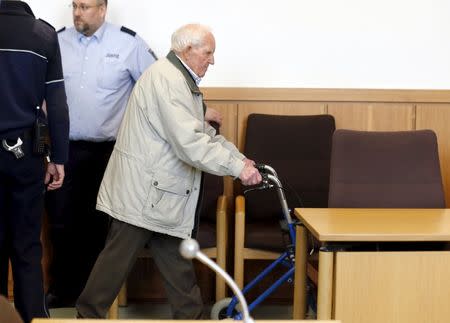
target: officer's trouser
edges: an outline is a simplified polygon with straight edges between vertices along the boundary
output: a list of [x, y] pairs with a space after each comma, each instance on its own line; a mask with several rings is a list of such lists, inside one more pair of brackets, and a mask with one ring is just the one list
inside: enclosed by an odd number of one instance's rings
[[203, 314], [203, 305], [192, 262], [182, 257], [179, 252], [179, 246], [182, 240], [174, 237], [154, 232], [113, 219], [112, 220], [105, 247], [100, 254], [84, 289], [77, 302], [78, 317], [89, 318], [104, 318], [136, 260], [138, 254], [147, 242], [150, 247], [153, 258], [162, 276], [169, 302], [172, 308], [174, 319], [201, 319]]
[[11, 152], [6, 151], [0, 144], [0, 246], [8, 246], [7, 250], [2, 249], [0, 257], [4, 262], [6, 251], [12, 264], [12, 269], [14, 284], [14, 300], [15, 306], [25, 322], [30, 322], [33, 317], [47, 317], [43, 286], [43, 279], [41, 263], [42, 249], [40, 238], [43, 209], [44, 185], [44, 158], [40, 156], [34, 156], [31, 152], [31, 139], [21, 138], [24, 142], [22, 146], [25, 156], [17, 160]]
[[52, 258], [49, 268], [51, 279], [49, 292], [60, 298], [61, 302], [65, 300], [70, 303], [77, 299], [85, 285], [94, 264], [105, 243], [108, 230], [108, 217], [103, 213], [96, 211], [96, 201], [99, 187], [110, 156], [114, 146], [114, 142], [100, 142], [74, 141], [69, 142], [69, 159], [65, 167], [65, 179], [62, 188], [46, 193], [46, 204], [49, 223], [49, 234], [53, 249]]

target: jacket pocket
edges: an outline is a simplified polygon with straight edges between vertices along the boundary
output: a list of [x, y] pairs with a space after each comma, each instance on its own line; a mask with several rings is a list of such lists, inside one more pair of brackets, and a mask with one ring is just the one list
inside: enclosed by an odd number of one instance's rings
[[192, 182], [187, 179], [177, 176], [165, 173], [166, 174], [154, 174], [146, 203], [144, 207], [144, 214], [150, 217], [151, 220], [164, 227], [173, 227], [182, 223], [185, 207], [192, 190]]

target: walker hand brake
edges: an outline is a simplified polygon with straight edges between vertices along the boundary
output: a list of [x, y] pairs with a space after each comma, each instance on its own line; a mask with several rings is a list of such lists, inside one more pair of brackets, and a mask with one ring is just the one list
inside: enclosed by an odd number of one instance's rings
[[262, 178], [261, 184], [260, 185], [248, 188], [243, 191], [244, 195], [249, 192], [258, 190], [262, 190], [269, 189], [273, 187], [273, 185], [269, 183], [268, 177], [267, 174], [261, 174]]

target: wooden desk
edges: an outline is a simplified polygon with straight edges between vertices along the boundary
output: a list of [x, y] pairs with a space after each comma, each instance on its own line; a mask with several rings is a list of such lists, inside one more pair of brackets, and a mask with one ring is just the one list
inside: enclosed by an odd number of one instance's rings
[[[134, 323], [196, 323], [200, 322], [205, 323], [241, 322], [242, 321], [224, 320], [205, 320], [201, 321], [187, 320], [141, 320], [143, 319], [135, 320], [88, 320], [84, 319], [80, 321], [75, 319], [56, 319], [33, 319], [32, 323], [88, 323], [111, 322]], [[276, 320], [278, 321], [270, 320], [255, 320], [255, 323], [275, 323], [273, 322], [282, 323], [341, 323], [341, 321], [329, 320], [320, 321], [306, 320]]]
[[[319, 253], [318, 292], [318, 319], [326, 319], [337, 318], [346, 323], [361, 322], [367, 323], [376, 322], [448, 322], [450, 317], [450, 251], [440, 251], [396, 250], [395, 246], [403, 242], [413, 242], [417, 245], [433, 241], [450, 241], [450, 209], [317, 209], [300, 208], [294, 210], [302, 225], [297, 226], [296, 270], [294, 292], [294, 320], [304, 315], [307, 252], [306, 247], [306, 229], [322, 244]], [[393, 242], [394, 251], [346, 251], [345, 246], [358, 242]]]

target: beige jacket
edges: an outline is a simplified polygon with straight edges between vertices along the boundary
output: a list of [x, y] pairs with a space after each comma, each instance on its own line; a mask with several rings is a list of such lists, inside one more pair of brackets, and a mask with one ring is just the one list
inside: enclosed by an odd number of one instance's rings
[[182, 238], [190, 237], [194, 224], [194, 217], [200, 190], [201, 171], [223, 176], [228, 175], [238, 177], [244, 166], [244, 156], [238, 152], [235, 146], [220, 135], [215, 136], [215, 130], [205, 122], [202, 95], [192, 78], [172, 51], [166, 57], [159, 60], [146, 70], [136, 84], [128, 103], [113, 152], [110, 159], [101, 184], [97, 200], [97, 209], [102, 211], [119, 220], [154, 231]]

